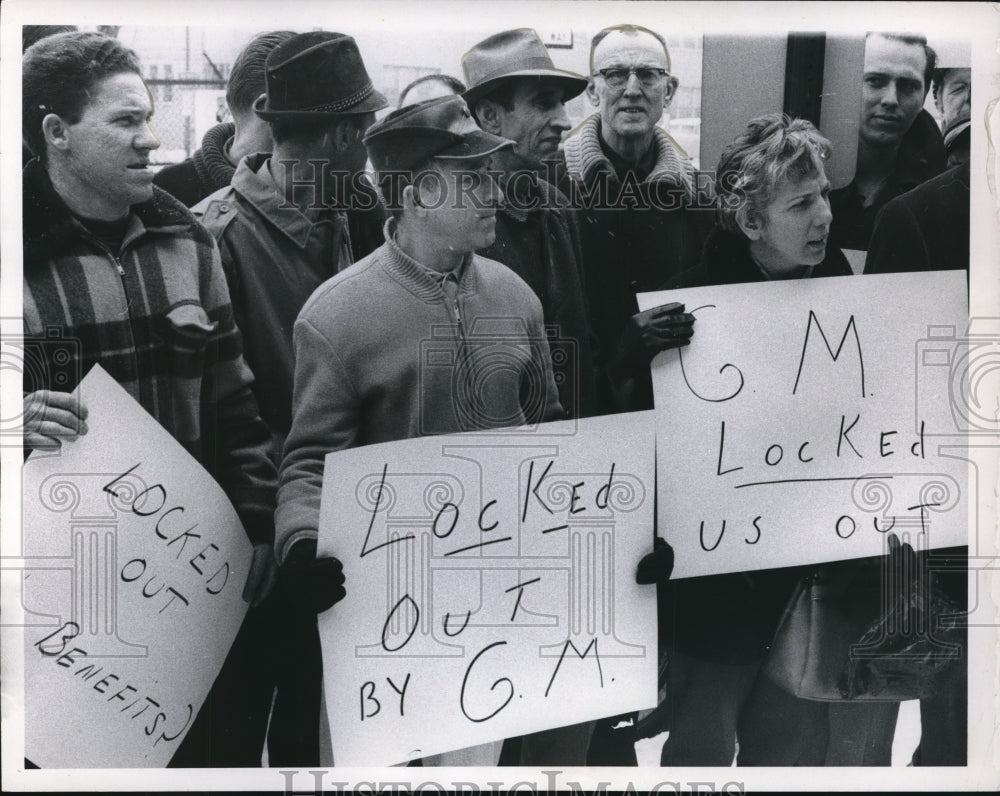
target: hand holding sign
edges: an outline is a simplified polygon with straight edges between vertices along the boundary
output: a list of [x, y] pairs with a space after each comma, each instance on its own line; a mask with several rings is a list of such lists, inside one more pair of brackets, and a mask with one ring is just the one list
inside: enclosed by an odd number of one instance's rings
[[673, 570], [674, 562], [674, 550], [661, 536], [656, 536], [654, 544], [654, 550], [643, 557], [639, 562], [636, 573], [636, 583], [644, 585], [665, 583], [669, 580]]
[[48, 390], [40, 390], [24, 395], [23, 425], [24, 443], [28, 449], [52, 450], [60, 448], [63, 440], [71, 441], [87, 433], [87, 409], [75, 394]]
[[302, 539], [293, 544], [281, 569], [281, 575], [301, 601], [316, 613], [321, 613], [329, 609], [345, 597], [343, 566], [339, 559], [331, 556], [316, 558], [317, 541], [310, 539]]
[[612, 378], [619, 384], [634, 375], [637, 370], [647, 367], [652, 358], [660, 352], [689, 345], [693, 330], [694, 316], [684, 312], [685, 306], [677, 301], [642, 311], [632, 316], [621, 334], [610, 366]]
[[[166, 766], [177, 749], [220, 670], [248, 608], [240, 592], [258, 600], [268, 586], [270, 550], [253, 553], [241, 523], [221, 488], [199, 463], [100, 367], [95, 365], [71, 398], [74, 405], [88, 405], [90, 432], [63, 448], [59, 456], [30, 456], [23, 468], [23, 601], [28, 619], [24, 633], [25, 697], [25, 755], [42, 768]], [[68, 402], [55, 399], [64, 412]]]

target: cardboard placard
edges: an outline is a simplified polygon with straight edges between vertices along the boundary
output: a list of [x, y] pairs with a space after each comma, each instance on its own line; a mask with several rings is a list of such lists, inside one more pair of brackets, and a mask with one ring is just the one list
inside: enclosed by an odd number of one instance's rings
[[652, 363], [657, 422], [661, 532], [676, 549], [675, 578], [857, 558], [885, 553], [889, 530], [921, 550], [966, 544], [969, 458], [959, 446], [968, 430], [961, 420], [967, 361], [976, 341], [965, 336], [968, 328], [964, 271], [816, 279], [715, 286], [640, 295], [642, 310], [678, 300], [697, 318], [690, 346], [660, 354]]
[[102, 369], [96, 365], [75, 391], [88, 410], [89, 433], [63, 445], [58, 455], [31, 454], [23, 470], [24, 629], [26, 757], [42, 768], [125, 768], [166, 766], [186, 733], [220, 670], [248, 608], [242, 597], [253, 550], [233, 507], [212, 477]]
[[636, 563], [652, 549], [653, 413], [543, 424], [532, 433], [448, 435], [366, 446], [326, 457], [318, 552], [340, 558], [345, 568], [347, 598], [319, 617], [326, 699], [336, 765], [384, 765], [655, 705], [657, 666], [655, 587], [635, 584]]

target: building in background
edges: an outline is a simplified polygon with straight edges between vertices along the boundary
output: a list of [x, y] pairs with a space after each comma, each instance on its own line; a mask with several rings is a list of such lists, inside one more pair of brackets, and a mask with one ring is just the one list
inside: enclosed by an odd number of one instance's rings
[[[183, 161], [199, 146], [205, 132], [225, 116], [225, 83], [234, 58], [259, 29], [204, 27], [149, 27], [121, 26], [117, 37], [140, 56], [144, 71], [143, 76], [153, 93], [156, 111], [153, 125], [163, 144], [152, 156], [159, 165]], [[394, 107], [403, 88], [415, 79], [428, 74], [461, 74], [460, 58], [468, 48], [496, 30], [480, 28], [470, 19], [466, 31], [442, 31], [431, 40], [420, 31], [376, 29], [366, 33], [366, 26], [348, 25], [341, 31], [355, 37], [376, 86]], [[674, 73], [680, 78], [680, 86], [660, 123], [696, 163], [699, 157], [701, 104], [702, 37], [690, 35], [667, 37]], [[590, 41], [595, 29], [538, 29], [557, 67], [587, 75]], [[584, 95], [567, 103], [567, 113], [574, 127], [596, 111]], [[531, 27], [531, 20], [526, 18], [521, 24]]]

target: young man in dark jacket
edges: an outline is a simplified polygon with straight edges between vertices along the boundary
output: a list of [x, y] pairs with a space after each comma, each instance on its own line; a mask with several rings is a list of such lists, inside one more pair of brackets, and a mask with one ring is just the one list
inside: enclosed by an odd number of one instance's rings
[[[363, 175], [366, 155], [361, 138], [387, 100], [373, 88], [354, 39], [343, 34], [319, 31], [293, 35], [273, 50], [266, 61], [266, 92], [254, 105], [254, 112], [271, 127], [274, 143], [274, 154], [258, 153], [242, 159], [230, 184], [199, 202], [192, 210], [218, 242], [237, 322], [244, 333], [247, 361], [256, 377], [254, 388], [263, 418], [272, 432], [272, 457], [277, 464], [292, 421], [293, 373], [292, 328], [301, 309], [315, 288], [380, 245], [385, 214], [374, 190]], [[320, 673], [314, 612], [295, 598], [296, 577], [284, 574], [268, 606], [276, 633], [284, 639], [274, 663], [278, 683], [267, 748], [272, 765], [318, 765]]]
[[856, 172], [850, 184], [831, 193], [833, 217], [830, 242], [836, 248], [867, 251], [877, 213], [891, 199], [938, 175], [945, 169], [946, 157], [942, 135], [934, 119], [922, 107], [935, 69], [936, 56], [924, 37], [905, 34], [870, 33], [866, 38], [861, 113]]

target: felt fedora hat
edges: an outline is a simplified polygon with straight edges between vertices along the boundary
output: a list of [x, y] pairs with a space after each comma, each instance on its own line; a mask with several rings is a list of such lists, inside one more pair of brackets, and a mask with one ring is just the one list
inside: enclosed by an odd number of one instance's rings
[[577, 96], [585, 89], [588, 81], [584, 76], [555, 67], [547, 49], [534, 29], [523, 28], [497, 33], [476, 44], [462, 58], [462, 64], [469, 89], [462, 94], [470, 106], [490, 93], [502, 80], [518, 77], [542, 77], [551, 79], [563, 85], [565, 91], [564, 102]]
[[375, 89], [363, 63], [356, 41], [351, 37], [337, 32], [315, 31], [296, 35], [278, 46], [268, 55], [265, 66], [266, 93], [255, 102], [254, 111], [265, 121], [280, 118], [310, 118], [371, 112], [387, 107], [389, 102]]
[[513, 147], [515, 142], [483, 131], [474, 121], [464, 100], [458, 94], [428, 100], [396, 110], [370, 127], [363, 138], [370, 160], [378, 173], [409, 170], [433, 158], [456, 160], [474, 160], [486, 157], [500, 150]]

